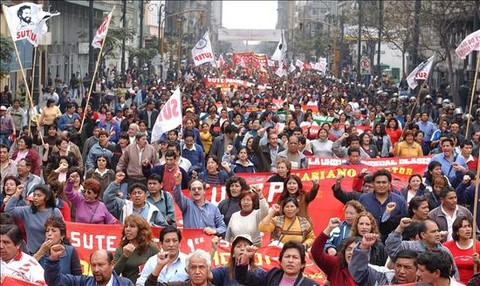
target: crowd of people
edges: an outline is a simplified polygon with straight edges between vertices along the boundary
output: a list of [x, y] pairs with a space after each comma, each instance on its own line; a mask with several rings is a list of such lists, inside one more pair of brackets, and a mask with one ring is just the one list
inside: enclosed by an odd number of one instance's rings
[[[452, 103], [450, 92], [446, 85], [436, 90], [425, 85], [413, 96], [401, 85], [395, 85], [385, 76], [376, 77], [368, 86], [352, 82], [352, 73], [345, 70], [340, 79], [305, 70], [280, 78], [272, 72], [229, 67], [221, 69], [188, 65], [179, 79], [160, 80], [156, 75], [145, 75], [129, 69], [124, 78], [107, 77], [96, 81], [89, 99], [87, 91], [81, 100], [77, 84], [49, 86], [31, 108], [14, 99], [7, 86], [0, 96], [0, 169], [0, 269], [2, 279], [8, 276], [45, 285], [319, 285], [303, 274], [308, 255], [323, 272], [329, 285], [387, 285], [419, 282], [423, 285], [479, 285], [480, 277], [474, 271], [480, 262], [477, 250], [480, 246], [473, 217], [475, 186], [480, 140], [480, 96], [475, 95], [473, 113], [467, 125], [468, 115]], [[78, 253], [67, 238], [66, 221], [88, 224], [122, 224], [121, 241], [114, 253], [97, 249], [90, 257], [91, 276], [82, 275]], [[340, 158], [348, 165], [359, 165], [361, 169], [351, 186], [342, 185], [343, 176], [337, 176], [333, 187], [313, 179], [313, 186], [307, 189], [295, 171], [308, 168], [308, 156]], [[362, 159], [432, 156], [424, 174], [412, 174], [403, 190], [392, 186], [392, 174], [386, 169], [371, 171]], [[177, 86], [182, 90], [183, 125], [163, 134], [159, 140], [150, 140], [158, 114]], [[333, 217], [322, 232], [315, 234], [313, 218], [323, 215], [321, 210], [308, 208], [319, 192], [331, 189], [336, 199], [344, 204], [342, 219]], [[200, 229], [212, 238], [212, 250], [182, 253], [179, 246], [183, 236], [174, 204], [181, 212], [183, 229]], [[261, 188], [247, 184], [240, 174], [271, 172], [268, 182], [283, 183], [283, 193], [268, 203]], [[271, 238], [267, 244], [281, 248], [278, 267], [266, 271], [255, 264], [255, 253], [264, 243], [265, 234]], [[252, 84], [232, 86], [227, 90], [205, 86], [204, 77], [236, 78]], [[221, 238], [232, 244], [227, 265], [212, 267], [212, 259]], [[206, 199], [208, 187], [225, 185], [226, 198], [217, 205]], [[158, 245], [154, 242], [151, 226], [161, 227]]]

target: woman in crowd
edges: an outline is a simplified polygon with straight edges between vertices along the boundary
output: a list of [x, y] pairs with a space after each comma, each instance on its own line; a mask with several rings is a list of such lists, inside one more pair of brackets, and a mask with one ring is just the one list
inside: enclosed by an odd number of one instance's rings
[[425, 187], [426, 185], [426, 190], [432, 192], [433, 190], [432, 186], [433, 180], [434, 177], [443, 176], [442, 169], [442, 165], [440, 162], [436, 161], [432, 161], [427, 165], [427, 170], [424, 175], [425, 180], [424, 181]]
[[104, 155], [98, 155], [95, 161], [95, 168], [92, 168], [86, 172], [86, 179], [92, 178], [96, 180], [100, 183], [101, 187], [100, 197], [103, 197], [103, 192], [108, 186], [115, 178], [115, 173], [110, 167], [108, 158]]
[[71, 166], [71, 162], [69, 158], [65, 156], [60, 156], [56, 164], [55, 162], [51, 167], [52, 168], [46, 179], [47, 182], [52, 181], [57, 181], [61, 183], [65, 183], [67, 179], [67, 173], [69, 169]]
[[[19, 180], [14, 176], [8, 176], [4, 178], [2, 191], [0, 194], [0, 213], [5, 211], [4, 210], [6, 205], [10, 198], [15, 194], [17, 190], [17, 186], [21, 184]], [[14, 207], [20, 206], [24, 206], [25, 202], [22, 194], [20, 194], [20, 196], [17, 201], [15, 206]]]
[[70, 137], [70, 141], [79, 147], [80, 150], [83, 150], [83, 142], [84, 142], [86, 138], [82, 138], [82, 133], [80, 129], [82, 119], [80, 118], [75, 118], [71, 126], [69, 126], [67, 130], [68, 130]]
[[419, 130], [414, 135], [414, 141], [420, 145], [424, 156], [429, 154], [431, 149], [429, 145], [424, 141], [424, 137], [425, 135], [423, 131]]
[[[307, 250], [311, 246], [315, 238], [312, 226], [308, 220], [304, 217], [298, 216], [299, 210], [299, 204], [296, 198], [292, 197], [287, 197], [283, 203], [283, 209], [277, 203], [271, 206], [266, 217], [262, 219], [258, 226], [259, 230], [263, 232], [267, 232], [271, 234], [271, 245], [279, 245], [284, 244], [288, 241], [292, 241], [302, 243]], [[281, 211], [282, 215], [274, 216]]]
[[408, 182], [408, 186], [400, 191], [401, 194], [407, 202], [408, 204], [412, 198], [416, 196], [420, 196], [424, 194], [424, 189], [425, 187], [422, 182], [422, 177], [418, 174], [415, 174], [411, 175]]
[[101, 185], [96, 179], [88, 179], [84, 181], [81, 193], [80, 193], [74, 189], [75, 182], [80, 179], [76, 178], [79, 174], [76, 172], [71, 172], [68, 180], [65, 186], [64, 192], [74, 208], [75, 208], [75, 221], [80, 223], [99, 224], [114, 224], [116, 221], [115, 217], [109, 212], [104, 203], [100, 201]]
[[254, 142], [254, 138], [252, 137], [251, 137], [247, 140], [246, 147], [245, 145], [247, 152], [248, 160], [253, 163], [253, 164], [258, 172], [259, 169], [259, 164], [260, 160], [254, 147], [253, 140]]
[[444, 246], [449, 249], [453, 256], [455, 264], [456, 264], [460, 275], [460, 282], [467, 284], [474, 273], [474, 265], [479, 266], [480, 262], [478, 253], [473, 253], [472, 249], [480, 249], [480, 241], [474, 239], [473, 229], [471, 220], [463, 216], [460, 216], [455, 219], [452, 226], [452, 234], [453, 240], [443, 243]]
[[27, 239], [27, 251], [32, 254], [35, 253], [44, 241], [45, 237], [44, 225], [47, 218], [53, 215], [63, 219], [62, 214], [56, 206], [55, 199], [52, 191], [43, 185], [36, 185], [33, 189], [33, 202], [32, 206], [16, 206], [19, 199], [23, 191], [23, 185], [18, 185], [16, 192], [8, 201], [5, 211], [10, 213], [17, 219], [22, 220], [25, 227]]
[[431, 191], [429, 192], [425, 191], [424, 194], [425, 198], [427, 199], [430, 210], [432, 210], [437, 207], [441, 205], [440, 194], [441, 190], [445, 187], [449, 186], [448, 180], [445, 176], [441, 175], [442, 176], [434, 176], [432, 180], [433, 180], [431, 186]]
[[199, 178], [208, 184], [212, 186], [219, 185], [224, 185], [229, 177], [234, 175], [229, 166], [228, 167], [228, 162], [226, 162], [220, 166], [220, 162], [218, 158], [214, 155], [208, 155], [206, 159], [206, 171], [200, 173], [196, 176], [196, 172], [192, 172], [192, 178]]
[[371, 158], [375, 158], [379, 157], [379, 153], [376, 146], [372, 141], [370, 136], [367, 132], [363, 132], [359, 137], [360, 148]]
[[337, 255], [343, 241], [349, 237], [351, 230], [353, 224], [358, 214], [365, 212], [363, 205], [356, 200], [351, 200], [345, 203], [344, 210], [344, 222], [339, 223], [338, 227], [334, 228], [329, 233], [330, 237], [328, 239], [325, 243], [324, 249], [326, 253], [333, 256]]
[[389, 137], [390, 137], [392, 144], [393, 145], [395, 145], [399, 140], [402, 135], [402, 130], [399, 125], [398, 121], [394, 118], [390, 118], [387, 123], [386, 126], [386, 132]]
[[[243, 234], [237, 236], [233, 238], [229, 259], [226, 266], [219, 266], [211, 270], [209, 277], [212, 282], [215, 286], [219, 286], [240, 285], [235, 276], [235, 272], [236, 262], [245, 252], [248, 247], [253, 245], [252, 238], [247, 234]], [[249, 260], [248, 265], [249, 271], [251, 271], [258, 275], [262, 275], [265, 271], [255, 265], [255, 260], [253, 257]], [[213, 257], [218, 247], [219, 237], [213, 237], [211, 244], [211, 257]]]
[[313, 184], [312, 188], [308, 193], [304, 190], [302, 180], [296, 175], [289, 175], [284, 182], [284, 186], [283, 191], [280, 196], [278, 202], [280, 209], [283, 209], [283, 204], [286, 198], [294, 198], [298, 203], [299, 207], [298, 216], [307, 218], [311, 224], [312, 221], [308, 211], [308, 205], [316, 198], [319, 189], [318, 180], [314, 179], [312, 180]]
[[206, 123], [202, 123], [201, 128], [201, 130], [199, 134], [200, 136], [200, 138], [204, 147], [204, 153], [207, 155], [213, 143], [214, 138], [210, 132], [209, 127], [210, 126]]
[[393, 152], [393, 145], [390, 138], [386, 132], [386, 130], [385, 125], [381, 123], [377, 123], [374, 128], [373, 137], [373, 139], [379, 152], [380, 157], [385, 158], [390, 156]]
[[233, 166], [233, 171], [235, 174], [238, 173], [255, 173], [258, 171], [257, 170], [254, 164], [249, 160], [248, 155], [247, 148], [245, 147], [240, 147], [237, 154], [237, 159], [234, 161]]
[[46, 183], [46, 187], [48, 187], [53, 193], [56, 205], [56, 208], [58, 208], [62, 214], [64, 220], [67, 221], [71, 221], [71, 212], [70, 204], [64, 192], [63, 191], [65, 183], [60, 183], [59, 181], [55, 180], [51, 180]]
[[33, 283], [36, 285], [46, 285], [44, 278], [44, 271], [40, 264], [30, 262], [35, 259], [21, 250], [23, 242], [23, 237], [20, 229], [17, 225], [12, 224], [8, 225], [0, 225], [0, 240], [2, 243], [2, 251], [0, 251], [0, 276], [2, 280], [7, 277], [14, 277], [21, 280]]
[[239, 198], [241, 193], [250, 191], [250, 187], [249, 187], [244, 179], [236, 176], [231, 176], [226, 182], [226, 186], [225, 190], [227, 195], [227, 198], [223, 200], [218, 204], [218, 208], [220, 212], [224, 217], [224, 221], [227, 226], [231, 217], [233, 213], [241, 210], [240, 200]]
[[185, 135], [186, 132], [189, 131], [193, 132], [195, 141], [195, 143], [199, 145], [203, 148], [204, 148], [203, 143], [201, 139], [199, 130], [195, 127], [197, 126], [196, 122], [193, 118], [189, 118], [185, 120], [185, 122], [183, 131], [183, 135]]
[[32, 164], [31, 173], [40, 176], [41, 170], [41, 160], [39, 155], [37, 151], [33, 147], [33, 139], [29, 136], [24, 135], [17, 139], [17, 149], [13, 151], [12, 156], [11, 154], [11, 159], [18, 163], [20, 159], [24, 158], [28, 158]]
[[43, 155], [43, 162], [47, 164], [44, 172], [44, 176], [47, 180], [48, 177], [55, 168], [59, 166], [59, 162], [61, 157], [66, 157], [69, 162], [69, 167], [79, 166], [82, 170], [83, 164], [80, 167], [78, 160], [73, 152], [69, 148], [69, 142], [61, 138], [58, 138], [55, 144], [59, 151], [50, 151], [49, 145], [45, 144], [45, 151]]
[[317, 139], [311, 141], [311, 145], [313, 153], [315, 156], [328, 157], [333, 157], [334, 155], [332, 149], [333, 142], [332, 141], [328, 139], [329, 132], [325, 129], [324, 130], [323, 128], [318, 131], [317, 135]]
[[[423, 152], [422, 148], [418, 143], [414, 141], [414, 135], [412, 131], [410, 130], [406, 130], [403, 134], [403, 141], [393, 144], [394, 147], [393, 154], [397, 157], [414, 157], [423, 156]], [[393, 143], [393, 139], [392, 142]]]
[[117, 274], [129, 279], [134, 283], [135, 283], [139, 275], [141, 266], [152, 256], [158, 253], [159, 250], [157, 246], [153, 241], [153, 236], [149, 222], [139, 215], [134, 214], [125, 218], [124, 226], [122, 232], [122, 239], [114, 254], [114, 260], [115, 264], [114, 269]]
[[310, 286], [318, 284], [303, 275], [303, 271], [306, 264], [306, 254], [305, 247], [300, 243], [292, 241], [288, 241], [283, 246], [279, 256], [280, 268], [276, 267], [265, 273], [256, 273], [248, 270], [248, 264], [254, 256], [256, 249], [254, 246], [247, 247], [245, 252], [237, 261], [237, 265], [235, 269], [235, 276], [240, 285], [259, 286], [295, 285], [296, 286]]
[[314, 241], [311, 252], [313, 259], [317, 265], [327, 276], [327, 278], [331, 285], [357, 285], [348, 270], [348, 264], [350, 263], [353, 250], [357, 245], [357, 240], [360, 238], [352, 237], [347, 238], [342, 242], [338, 255], [329, 255], [323, 251], [326, 244], [327, 240], [331, 235], [333, 230], [339, 227], [341, 223], [338, 218], [331, 218], [327, 226], [321, 234]]
[[[363, 237], [365, 234], [370, 233], [379, 234], [379, 230], [375, 218], [368, 212], [363, 212], [358, 215], [353, 223], [352, 228], [350, 235], [352, 237]], [[370, 258], [369, 263], [375, 265], [384, 266], [388, 257], [384, 244], [379, 240], [372, 245], [370, 253]]]
[[276, 174], [270, 177], [267, 181], [268, 182], [279, 182], [284, 183], [285, 179], [290, 175], [291, 167], [291, 163], [288, 159], [284, 158], [278, 158], [276, 164]]
[[[239, 196], [239, 204], [241, 209], [237, 212], [233, 213], [227, 225], [227, 229], [225, 238], [228, 242], [234, 240], [238, 235], [247, 234], [250, 236], [255, 246], [260, 247], [262, 242], [262, 237], [257, 225], [263, 220], [268, 213], [269, 206], [263, 195], [262, 189], [258, 188], [254, 188], [255, 192], [251, 191], [242, 192]], [[259, 201], [259, 209], [255, 209], [256, 201]]]
[[65, 253], [60, 258], [60, 273], [64, 274], [81, 275], [82, 271], [79, 258], [76, 250], [70, 243], [66, 235], [66, 224], [60, 217], [50, 216], [45, 223], [45, 233], [46, 239], [34, 256], [38, 261], [44, 268], [49, 255], [50, 248], [54, 245], [61, 244], [65, 247]]
[[48, 99], [45, 107], [43, 107], [42, 111], [38, 120], [36, 121], [39, 123], [39, 127], [42, 126], [44, 127], [44, 133], [42, 134], [47, 134], [48, 130], [50, 126], [54, 125], [56, 119], [57, 119], [62, 116], [62, 113], [59, 108], [55, 103], [55, 100], [51, 99]]

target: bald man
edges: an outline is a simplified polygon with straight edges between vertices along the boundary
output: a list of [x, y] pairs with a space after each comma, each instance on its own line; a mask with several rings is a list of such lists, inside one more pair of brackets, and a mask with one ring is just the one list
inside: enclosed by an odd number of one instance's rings
[[60, 274], [60, 263], [59, 259], [66, 249], [60, 244], [51, 246], [50, 255], [46, 262], [45, 269], [45, 280], [47, 284], [51, 286], [62, 285], [70, 286], [93, 285], [104, 286], [108, 285], [129, 286], [134, 286], [133, 282], [125, 278], [119, 277], [114, 271], [114, 265], [112, 253], [105, 250], [97, 250], [90, 255], [90, 265], [93, 277], [84, 275], [76, 276], [68, 274]]

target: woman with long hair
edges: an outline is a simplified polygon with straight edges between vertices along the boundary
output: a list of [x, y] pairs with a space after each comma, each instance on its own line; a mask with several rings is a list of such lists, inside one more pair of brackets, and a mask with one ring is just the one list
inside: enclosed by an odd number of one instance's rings
[[259, 164], [260, 160], [257, 153], [256, 149], [254, 147], [254, 139], [255, 138], [251, 137], [247, 140], [247, 142], [245, 147], [247, 151], [248, 161], [249, 159], [253, 164], [258, 172], [259, 169]]
[[44, 133], [42, 134], [47, 134], [48, 130], [50, 126], [54, 125], [56, 119], [60, 118], [62, 115], [62, 113], [58, 106], [55, 104], [55, 100], [51, 99], [48, 99], [45, 107], [43, 107], [42, 111], [38, 120], [37, 121], [38, 127], [39, 129], [41, 125], [42, 126], [44, 127]]
[[108, 158], [102, 154], [96, 157], [95, 163], [95, 167], [87, 171], [85, 178], [87, 179], [91, 178], [96, 180], [100, 183], [101, 187], [100, 197], [103, 197], [103, 191], [107, 188], [109, 184], [115, 180], [115, 171], [111, 169], [110, 164]]
[[414, 174], [409, 177], [408, 184], [408, 185], [404, 190], [403, 188], [400, 192], [408, 204], [412, 198], [416, 196], [420, 196], [424, 194], [424, 191], [425, 187], [422, 182], [422, 178], [420, 174]]
[[453, 240], [443, 243], [443, 246], [450, 250], [453, 256], [455, 264], [457, 265], [460, 277], [460, 282], [467, 284], [474, 273], [474, 265], [480, 266], [479, 253], [473, 253], [473, 249], [480, 249], [480, 241], [476, 240], [474, 234], [472, 225], [473, 225], [472, 221], [464, 216], [461, 216], [456, 218], [452, 225], [452, 234]]
[[122, 232], [122, 239], [114, 254], [114, 269], [117, 274], [129, 279], [134, 283], [135, 283], [139, 275], [141, 266], [152, 256], [158, 253], [159, 249], [153, 240], [153, 236], [149, 222], [139, 215], [134, 214], [125, 218], [124, 225]]
[[83, 163], [81, 167], [75, 155], [69, 148], [69, 142], [66, 140], [58, 137], [55, 144], [59, 151], [54, 151], [50, 152], [50, 148], [46, 148], [49, 146], [45, 146], [45, 151], [43, 155], [43, 162], [46, 163], [46, 167], [44, 171], [44, 176], [47, 181], [49, 176], [59, 166], [60, 158], [66, 157], [69, 163], [69, 167], [79, 167], [83, 170]]
[[[283, 208], [281, 208], [277, 203], [271, 206], [266, 217], [262, 219], [258, 226], [259, 230], [263, 232], [267, 232], [271, 234], [271, 245], [279, 245], [284, 244], [288, 241], [292, 241], [300, 243], [304, 245], [307, 250], [312, 244], [315, 238], [312, 225], [310, 223], [306, 218], [298, 215], [299, 211], [299, 204], [296, 198], [292, 197], [288, 197], [282, 202]], [[281, 215], [275, 216], [277, 213], [281, 213]]]
[[245, 147], [240, 147], [237, 152], [236, 159], [233, 163], [233, 170], [232, 170], [235, 174], [238, 173], [254, 173], [258, 172], [254, 164], [249, 160], [247, 148]]
[[375, 158], [379, 157], [379, 153], [376, 146], [372, 141], [370, 136], [367, 132], [363, 132], [359, 137], [360, 148], [371, 158]]
[[337, 218], [331, 218], [327, 226], [321, 234], [316, 239], [313, 244], [311, 249], [312, 257], [317, 265], [327, 276], [327, 278], [331, 285], [357, 285], [353, 278], [348, 270], [348, 264], [350, 263], [353, 250], [357, 245], [358, 237], [350, 237], [345, 239], [341, 244], [339, 253], [335, 256], [331, 256], [324, 252], [324, 248], [327, 240], [334, 229], [340, 226], [341, 221]]
[[25, 227], [27, 240], [27, 244], [26, 248], [28, 252], [32, 254], [35, 253], [44, 241], [45, 237], [44, 225], [47, 218], [53, 215], [64, 219], [60, 211], [56, 206], [55, 198], [52, 191], [44, 185], [36, 185], [33, 189], [33, 204], [30, 206], [17, 206], [17, 203], [24, 189], [22, 185], [18, 185], [16, 192], [9, 200], [4, 211], [11, 213], [16, 219], [20, 219], [23, 223]]
[[377, 123], [374, 127], [373, 132], [373, 139], [379, 152], [381, 157], [386, 158], [384, 157], [389, 157], [393, 152], [393, 145], [390, 138], [386, 132], [386, 130], [385, 125], [381, 123]]
[[[2, 191], [0, 194], [0, 212], [4, 212], [5, 207], [11, 197], [16, 193], [17, 187], [17, 186], [21, 185], [21, 182], [15, 177], [17, 176], [13, 176], [9, 175], [11, 176], [6, 176], [3, 181], [3, 186]], [[15, 207], [18, 206], [25, 206], [25, 202], [23, 196], [21, 195], [17, 201]]]
[[78, 255], [74, 247], [70, 243], [66, 235], [66, 224], [60, 217], [50, 216], [45, 223], [45, 233], [46, 239], [37, 252], [32, 256], [44, 267], [48, 258], [50, 249], [53, 245], [60, 244], [65, 248], [65, 252], [60, 258], [60, 274], [82, 275], [82, 271]]
[[40, 176], [41, 170], [41, 160], [39, 155], [37, 151], [33, 147], [33, 140], [31, 136], [24, 135], [17, 139], [17, 149], [12, 152], [11, 159], [14, 160], [17, 165], [20, 159], [26, 158], [30, 160], [32, 168], [31, 169], [31, 173]]
[[[229, 259], [226, 266], [220, 266], [215, 268], [211, 270], [209, 277], [213, 284], [213, 285], [218, 286], [241, 285], [237, 280], [235, 276], [236, 261], [243, 255], [248, 247], [253, 245], [253, 241], [251, 237], [247, 234], [238, 235], [233, 238], [232, 243], [230, 250], [230, 254]], [[254, 258], [251, 258], [248, 263], [248, 269], [258, 275], [262, 275], [265, 271], [255, 265]], [[213, 257], [218, 247], [219, 237], [214, 237], [211, 242], [211, 256]]]
[[[369, 233], [380, 234], [376, 221], [372, 214], [368, 212], [363, 212], [358, 215], [353, 223], [351, 232], [349, 237], [363, 237], [364, 235]], [[383, 243], [379, 240], [371, 247], [369, 263], [375, 265], [384, 266], [387, 260], [388, 256]]]
[[210, 131], [209, 125], [206, 123], [202, 123], [200, 132], [199, 133], [200, 138], [204, 147], [204, 153], [207, 155], [213, 143], [214, 138]]
[[206, 158], [206, 170], [198, 174], [196, 172], [192, 172], [192, 178], [198, 177], [207, 184], [212, 186], [219, 185], [224, 185], [229, 177], [233, 175], [233, 173], [230, 168], [228, 162], [224, 162], [220, 163], [219, 159], [214, 155], [208, 155]]
[[398, 142], [398, 141], [402, 135], [402, 130], [399, 125], [398, 120], [394, 118], [390, 118], [387, 123], [386, 126], [386, 132], [390, 138], [393, 146], [394, 145]]
[[306, 192], [303, 187], [303, 184], [300, 178], [296, 175], [289, 175], [284, 182], [284, 186], [283, 191], [280, 196], [278, 202], [282, 210], [283, 208], [283, 204], [286, 198], [293, 198], [298, 201], [299, 209], [298, 216], [307, 218], [311, 224], [312, 222], [311, 218], [308, 212], [308, 205], [316, 198], [319, 189], [318, 180], [312, 179], [313, 185], [310, 191]]
[[244, 192], [250, 191], [250, 187], [249, 187], [244, 179], [236, 176], [231, 176], [226, 182], [226, 186], [225, 191], [227, 195], [227, 198], [223, 200], [218, 204], [218, 208], [220, 212], [224, 217], [224, 221], [227, 226], [231, 217], [233, 213], [241, 210], [240, 201], [240, 195]]

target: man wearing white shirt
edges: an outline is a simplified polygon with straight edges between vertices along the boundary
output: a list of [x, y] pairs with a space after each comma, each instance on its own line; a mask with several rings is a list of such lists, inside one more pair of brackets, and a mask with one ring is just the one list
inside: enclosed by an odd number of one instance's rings
[[157, 281], [164, 283], [175, 281], [185, 281], [188, 279], [188, 275], [185, 270], [185, 263], [186, 255], [180, 252], [180, 244], [182, 237], [180, 230], [173, 226], [166, 226], [161, 231], [159, 237], [161, 244], [161, 253], [168, 252], [168, 261], [166, 265], [161, 259], [159, 259], [157, 254], [149, 258], [145, 264], [136, 283], [137, 286], [144, 286], [147, 279], [150, 274], [158, 276]]

